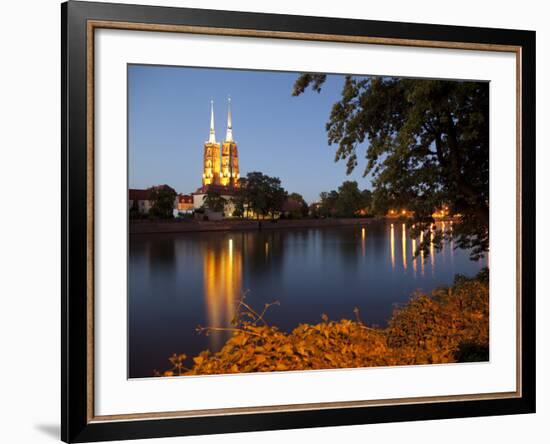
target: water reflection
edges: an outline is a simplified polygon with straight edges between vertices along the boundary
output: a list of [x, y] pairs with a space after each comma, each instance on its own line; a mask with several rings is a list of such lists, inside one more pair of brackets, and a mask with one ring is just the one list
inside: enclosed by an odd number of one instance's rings
[[362, 252], [362, 256], [365, 257], [366, 249], [366, 231], [365, 227], [362, 227], [361, 232], [361, 242]]
[[[229, 326], [234, 315], [236, 302], [241, 297], [242, 287], [242, 254], [240, 249], [235, 249], [233, 239], [230, 238], [226, 247], [222, 246], [220, 249], [206, 248], [203, 254], [204, 293], [208, 325], [218, 327]], [[210, 341], [212, 349], [218, 349], [225, 335], [214, 333], [210, 335]]]
[[168, 272], [174, 268], [176, 263], [175, 244], [168, 239], [163, 239], [159, 242], [152, 243], [147, 245], [148, 256], [151, 269], [157, 269], [162, 272]]
[[391, 258], [392, 268], [395, 269], [395, 245], [394, 230], [394, 226], [395, 225], [391, 224], [390, 229], [390, 242], [391, 254]]
[[434, 228], [433, 225], [430, 229], [430, 242], [429, 249], [430, 253], [431, 269], [432, 276], [434, 275], [435, 269], [435, 251], [433, 239], [434, 239]]
[[[154, 369], [166, 368], [168, 356], [175, 352], [194, 356], [204, 349], [218, 351], [230, 334], [196, 335], [196, 326], [230, 326], [236, 302], [246, 291], [247, 302], [257, 308], [278, 299], [282, 304], [268, 311], [265, 320], [284, 331], [290, 331], [301, 323], [318, 323], [323, 312], [332, 319], [352, 318], [354, 307], [359, 307], [364, 322], [384, 326], [391, 315], [394, 303], [405, 303], [416, 289], [428, 292], [438, 286], [452, 284], [455, 273], [470, 275], [476, 274], [487, 261], [471, 262], [468, 251], [455, 249], [451, 240], [444, 251], [436, 251], [431, 232], [428, 259], [422, 250], [414, 257], [425, 235], [413, 240], [405, 224], [401, 226], [401, 239], [395, 241], [397, 225], [380, 222], [362, 226], [260, 231], [193, 233], [177, 235], [155, 235], [131, 236], [129, 240], [129, 347], [130, 377], [149, 377]], [[425, 273], [425, 267], [431, 267], [431, 273]]]
[[406, 271], [407, 267], [407, 255], [406, 240], [407, 242], [406, 235], [406, 228], [404, 222], [402, 225], [402, 251], [403, 267]]
[[416, 239], [413, 238], [411, 241], [412, 241], [412, 257], [413, 269], [415, 277], [416, 277], [417, 269], [417, 260], [416, 251], [417, 253], [416, 246]]

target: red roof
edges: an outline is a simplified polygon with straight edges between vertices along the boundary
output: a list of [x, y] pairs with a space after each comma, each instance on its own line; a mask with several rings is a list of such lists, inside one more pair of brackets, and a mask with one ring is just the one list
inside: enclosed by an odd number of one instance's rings
[[185, 203], [189, 204], [193, 203], [193, 198], [191, 195], [179, 194], [178, 197], [178, 202], [181, 203]]
[[159, 185], [153, 186], [147, 189], [129, 189], [129, 200], [150, 200], [150, 195], [151, 191], [155, 189], [170, 188], [168, 185], [164, 184], [163, 185]]
[[128, 193], [129, 195], [129, 200], [149, 200], [150, 198], [150, 189], [129, 189]]

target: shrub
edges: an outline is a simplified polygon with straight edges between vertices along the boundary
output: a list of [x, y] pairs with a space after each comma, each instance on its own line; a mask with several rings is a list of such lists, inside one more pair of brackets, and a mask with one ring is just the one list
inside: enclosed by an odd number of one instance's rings
[[416, 293], [406, 305], [396, 310], [385, 329], [367, 327], [360, 319], [358, 309], [354, 309], [356, 320], [345, 319], [331, 322], [325, 314], [319, 324], [300, 324], [289, 334], [265, 323], [264, 316], [268, 308], [279, 303], [266, 304], [262, 312], [257, 312], [245, 302], [244, 296], [238, 303], [234, 322], [231, 327], [197, 327], [198, 332], [211, 334], [217, 331], [232, 331], [233, 335], [217, 353], [206, 350], [193, 358], [191, 367], [185, 367], [186, 354], [174, 355], [169, 359], [173, 367], [161, 374], [165, 376], [222, 374], [227, 373], [302, 370], [424, 364], [488, 361], [489, 337], [489, 313], [488, 272], [484, 271], [473, 279], [458, 275], [453, 286], [434, 290], [431, 295]]

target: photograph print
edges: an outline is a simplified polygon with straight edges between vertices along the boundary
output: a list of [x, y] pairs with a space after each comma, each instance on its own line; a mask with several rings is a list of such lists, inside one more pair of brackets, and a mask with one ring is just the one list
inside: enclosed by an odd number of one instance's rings
[[130, 64], [128, 68], [128, 378], [140, 378], [364, 368], [386, 366], [439, 365], [489, 361], [489, 82], [360, 75], [287, 72]]

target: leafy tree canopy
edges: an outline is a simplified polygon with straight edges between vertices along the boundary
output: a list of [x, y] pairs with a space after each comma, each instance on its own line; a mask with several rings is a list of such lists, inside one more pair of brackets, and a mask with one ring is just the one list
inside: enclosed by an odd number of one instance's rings
[[214, 212], [223, 212], [226, 204], [226, 200], [221, 196], [219, 192], [212, 190], [208, 190], [203, 198], [203, 205], [210, 210]]
[[367, 189], [360, 191], [357, 181], [345, 181], [339, 186], [337, 191], [333, 190], [329, 192], [320, 192], [320, 198], [321, 202], [317, 210], [318, 216], [329, 217], [353, 217], [360, 214], [360, 211], [369, 212], [372, 200], [371, 191]]
[[[489, 90], [487, 82], [446, 81], [384, 77], [366, 77], [346, 76], [340, 100], [334, 104], [326, 127], [329, 145], [336, 145], [335, 161], [345, 161], [348, 175], [358, 166], [358, 153], [364, 146], [366, 163], [362, 174], [371, 176], [373, 187], [373, 205], [380, 211], [393, 207], [403, 207], [413, 211], [414, 234], [429, 230], [433, 222], [432, 213], [446, 205], [450, 214], [461, 215], [461, 224], [455, 224], [452, 232], [440, 233], [436, 239], [453, 236], [459, 247], [472, 249], [472, 259], [478, 259], [488, 250], [489, 242]], [[302, 74], [295, 82], [293, 95], [300, 95], [309, 87], [319, 93], [327, 77], [322, 74]]]
[[287, 213], [294, 218], [298, 218], [307, 217], [309, 212], [309, 207], [302, 195], [298, 193], [294, 192], [289, 194], [283, 206], [283, 211]]
[[150, 199], [152, 203], [149, 213], [151, 217], [163, 219], [172, 218], [175, 200], [177, 196], [176, 190], [167, 185], [161, 185], [150, 188]]
[[356, 181], [345, 181], [338, 189], [338, 198], [336, 201], [336, 208], [338, 215], [345, 217], [353, 217], [358, 211], [364, 207], [363, 196]]
[[257, 215], [261, 215], [265, 217], [269, 215], [273, 218], [281, 211], [287, 197], [287, 193], [281, 185], [280, 179], [276, 177], [271, 177], [260, 172], [250, 172], [244, 179], [240, 181], [240, 186], [236, 196], [236, 200], [243, 202], [243, 206], [252, 211]]

